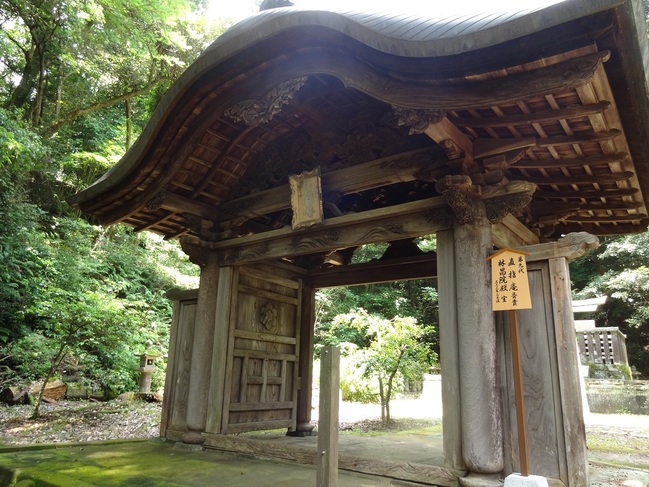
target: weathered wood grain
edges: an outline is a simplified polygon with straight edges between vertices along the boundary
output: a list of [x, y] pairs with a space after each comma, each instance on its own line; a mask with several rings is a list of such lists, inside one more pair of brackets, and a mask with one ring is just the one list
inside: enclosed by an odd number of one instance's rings
[[161, 416], [160, 433], [162, 437], [167, 436], [167, 428], [179, 431], [186, 430], [186, 410], [187, 390], [189, 382], [189, 366], [191, 358], [190, 345], [193, 341], [193, 334], [196, 306], [196, 297], [183, 301], [175, 301], [171, 328], [163, 404]]
[[[213, 375], [212, 365], [213, 345], [215, 330], [214, 324], [216, 315], [216, 303], [213, 298], [217, 293], [219, 281], [219, 268], [217, 264], [215, 253], [210, 253], [206, 264], [201, 270], [200, 284], [197, 302], [193, 342], [192, 346], [187, 409], [187, 428], [194, 433], [202, 433], [206, 428], [208, 397], [210, 393], [210, 379]], [[191, 442], [200, 440], [195, 434], [191, 437], [187, 437], [186, 441]]]
[[[466, 475], [466, 471], [442, 467], [408, 462], [377, 460], [339, 452], [338, 459], [339, 469], [420, 483], [422, 484], [446, 487], [457, 487], [458, 478]], [[317, 449], [311, 446], [301, 446], [282, 444], [282, 442], [269, 441], [250, 438], [221, 435], [205, 434], [205, 446], [221, 450], [253, 455], [265, 458], [277, 458], [301, 464], [316, 465], [318, 454]]]
[[457, 313], [457, 297], [455, 267], [455, 251], [453, 230], [447, 230], [436, 233], [438, 261], [438, 293], [440, 329], [440, 363], [442, 374], [443, 429], [444, 433], [443, 438], [445, 466], [455, 469], [465, 469], [466, 465], [462, 453], [462, 437], [460, 383], [460, 374]]
[[214, 340], [209, 387], [209, 411], [205, 431], [213, 433], [220, 433], [224, 416], [224, 402], [229, 393], [227, 377], [229, 366], [226, 361], [228, 347], [231, 342], [230, 331], [230, 315], [235, 297], [233, 293], [233, 286], [236, 282], [236, 273], [234, 267], [220, 268], [218, 286], [211, 300], [216, 296], [216, 309], [213, 323], [214, 331]]
[[448, 117], [452, 123], [460, 127], [487, 128], [504, 127], [508, 127], [563, 120], [581, 117], [586, 117], [599, 114], [611, 107], [611, 103], [607, 101], [604, 101], [587, 105], [563, 109], [551, 110], [527, 114], [498, 117], [482, 118]]
[[336, 487], [338, 483], [338, 430], [339, 426], [340, 348], [332, 346], [322, 348], [321, 355], [320, 387], [318, 433], [316, 464], [317, 468], [316, 487]]

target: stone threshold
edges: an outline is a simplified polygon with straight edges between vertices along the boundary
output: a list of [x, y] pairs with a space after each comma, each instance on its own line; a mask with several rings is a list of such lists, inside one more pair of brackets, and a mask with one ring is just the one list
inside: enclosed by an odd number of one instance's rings
[[[460, 478], [466, 476], [467, 472], [439, 466], [417, 463], [364, 457], [344, 452], [341, 446], [339, 453], [339, 469], [359, 473], [441, 487], [456, 487]], [[261, 439], [250, 437], [202, 433], [205, 438], [204, 447], [243, 454], [247, 454], [266, 459], [279, 459], [302, 464], [317, 465], [317, 445], [306, 443], [296, 446], [294, 438], [284, 437], [274, 437], [270, 439]]]

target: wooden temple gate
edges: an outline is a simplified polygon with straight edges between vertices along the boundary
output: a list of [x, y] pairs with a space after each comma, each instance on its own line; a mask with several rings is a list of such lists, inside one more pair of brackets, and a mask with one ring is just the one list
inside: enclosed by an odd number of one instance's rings
[[[587, 487], [587, 463], [567, 262], [597, 244], [596, 236], [644, 231], [647, 226], [649, 115], [646, 72], [649, 54], [644, 13], [639, 0], [569, 0], [526, 10], [452, 18], [276, 9], [260, 13], [231, 28], [212, 45], [169, 90], [137, 143], [106, 175], [71, 201], [106, 225], [117, 221], [179, 239], [190, 259], [201, 267], [200, 289], [176, 293], [161, 434], [170, 440], [209, 445], [224, 441], [228, 433], [279, 427], [298, 434], [310, 431], [315, 290], [322, 287], [437, 276], [440, 308], [440, 355], [443, 383], [445, 464], [412, 479], [438, 485], [486, 486], [519, 468], [506, 319], [492, 311], [487, 257], [496, 249], [516, 248], [528, 250], [533, 309], [520, 312], [525, 398], [532, 473], [548, 477], [552, 486]], [[380, 260], [352, 265], [351, 256], [360, 245], [388, 241], [389, 248]], [[417, 237], [434, 234], [437, 239], [437, 253], [423, 254], [413, 242]]]

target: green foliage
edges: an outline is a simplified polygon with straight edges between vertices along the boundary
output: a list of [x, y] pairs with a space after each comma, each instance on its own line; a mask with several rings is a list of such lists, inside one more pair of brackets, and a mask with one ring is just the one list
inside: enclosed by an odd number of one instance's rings
[[[316, 293], [316, 347], [331, 345], [340, 346], [342, 351], [341, 368], [341, 388], [344, 401], [372, 402], [380, 398], [384, 419], [389, 422], [389, 402], [394, 392], [401, 389], [406, 381], [415, 382], [421, 381], [421, 375], [429, 366], [437, 363], [439, 346], [437, 328], [418, 323], [438, 323], [438, 298], [434, 278], [415, 281], [401, 281], [378, 284], [322, 289]], [[381, 257], [387, 248], [386, 244], [364, 245], [355, 252], [352, 262], [357, 263], [367, 262]], [[417, 245], [424, 251], [435, 250], [435, 238], [427, 237], [418, 240]]]
[[[0, 159], [0, 356], [3, 360], [3, 382], [7, 373], [15, 380], [30, 380], [53, 375], [76, 375], [85, 382], [118, 392], [135, 387], [135, 354], [149, 347], [166, 354], [171, 309], [164, 293], [172, 287], [195, 287], [197, 271], [176, 245], [120, 226], [103, 229], [87, 222], [65, 203], [67, 197], [93, 182], [123, 155], [127, 135], [134, 137], [145, 124], [166, 87], [225, 26], [197, 17], [201, 2], [175, 0], [161, 4], [145, 0], [125, 3], [121, 0], [71, 1], [67, 2], [0, 0]], [[126, 120], [123, 102], [131, 99], [130, 119]]]
[[365, 343], [363, 346], [347, 342], [338, 342], [342, 349], [343, 363], [341, 374], [341, 388], [343, 392], [343, 399], [364, 402], [372, 401], [378, 394], [381, 402], [382, 418], [385, 422], [390, 422], [390, 401], [396, 391], [402, 389], [405, 381], [417, 382], [422, 380], [423, 374], [431, 366], [427, 354], [427, 348], [421, 339], [428, 327], [421, 327], [414, 318], [397, 316], [390, 320], [377, 315], [370, 314], [361, 307], [335, 317], [331, 330], [339, 332], [333, 335], [337, 339], [342, 336], [350, 336]]
[[338, 345], [341, 349], [340, 378], [340, 384], [341, 396], [344, 401], [366, 403], [373, 403], [377, 402], [378, 394], [378, 385], [377, 381], [372, 379], [367, 372], [366, 357], [366, 351], [351, 343], [342, 343]]
[[599, 326], [617, 326], [627, 337], [627, 350], [630, 364], [635, 366], [643, 376], [649, 376], [649, 232], [639, 234], [613, 238], [604, 241], [601, 247], [586, 254], [580, 259], [571, 264], [571, 273], [576, 297], [580, 299], [590, 297], [605, 295], [609, 297], [601, 312], [594, 316]]
[[[0, 150], [5, 160], [12, 161], [0, 168], [0, 204], [0, 301], [0, 345], [4, 344], [3, 356], [9, 355], [8, 363], [16, 380], [31, 380], [44, 377], [54, 362], [54, 373], [63, 373], [65, 362], [70, 361], [80, 368], [82, 380], [117, 391], [133, 388], [135, 378], [133, 354], [151, 346], [166, 352], [171, 309], [164, 292], [172, 287], [195, 286], [196, 271], [176, 245], [120, 226], [103, 229], [78, 218], [73, 211], [65, 213], [65, 205], [52, 212], [52, 195], [44, 196], [43, 186], [59, 181], [58, 194], [80, 188], [104, 169], [105, 159], [94, 153], [83, 153], [70, 156], [55, 176], [39, 171], [36, 156], [47, 152], [39, 138], [23, 128], [2, 139]], [[20, 128], [21, 124], [4, 111], [0, 111], [14, 126]], [[32, 172], [25, 174], [16, 158]], [[50, 207], [43, 207], [41, 199], [49, 199]], [[57, 358], [62, 344], [64, 353]]]
[[22, 379], [28, 381], [34, 381], [45, 376], [48, 372], [50, 367], [51, 359], [56, 353], [55, 349], [53, 348], [54, 344], [51, 340], [39, 333], [30, 333], [22, 337], [12, 344], [8, 351], [11, 355], [11, 359], [15, 364], [15, 373]]
[[[389, 320], [397, 316], [412, 316], [420, 323], [438, 323], [438, 307], [436, 285], [434, 278], [414, 281], [401, 281], [378, 284], [322, 289], [316, 293], [316, 346], [337, 345], [344, 342], [351, 342], [362, 348], [368, 346], [368, 340], [364, 333], [357, 328], [344, 326], [336, 317], [344, 315], [353, 309], [362, 308], [370, 314], [377, 315]], [[439, 352], [439, 340], [437, 328], [429, 327], [422, 338], [427, 346], [428, 361], [434, 363]]]
[[596, 379], [617, 379], [630, 380], [633, 378], [631, 368], [625, 364], [606, 364], [588, 363], [589, 371], [588, 377]]

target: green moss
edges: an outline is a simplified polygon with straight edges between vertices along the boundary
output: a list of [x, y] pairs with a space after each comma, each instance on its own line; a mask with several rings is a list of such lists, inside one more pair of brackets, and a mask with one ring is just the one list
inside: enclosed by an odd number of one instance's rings
[[618, 453], [646, 453], [649, 449], [649, 439], [629, 436], [622, 438], [616, 435], [596, 434], [587, 434], [587, 442], [588, 448], [592, 451], [600, 451]]
[[589, 377], [597, 379], [617, 379], [632, 380], [632, 375], [631, 370], [629, 366], [625, 364], [606, 364], [588, 363], [589, 369]]

